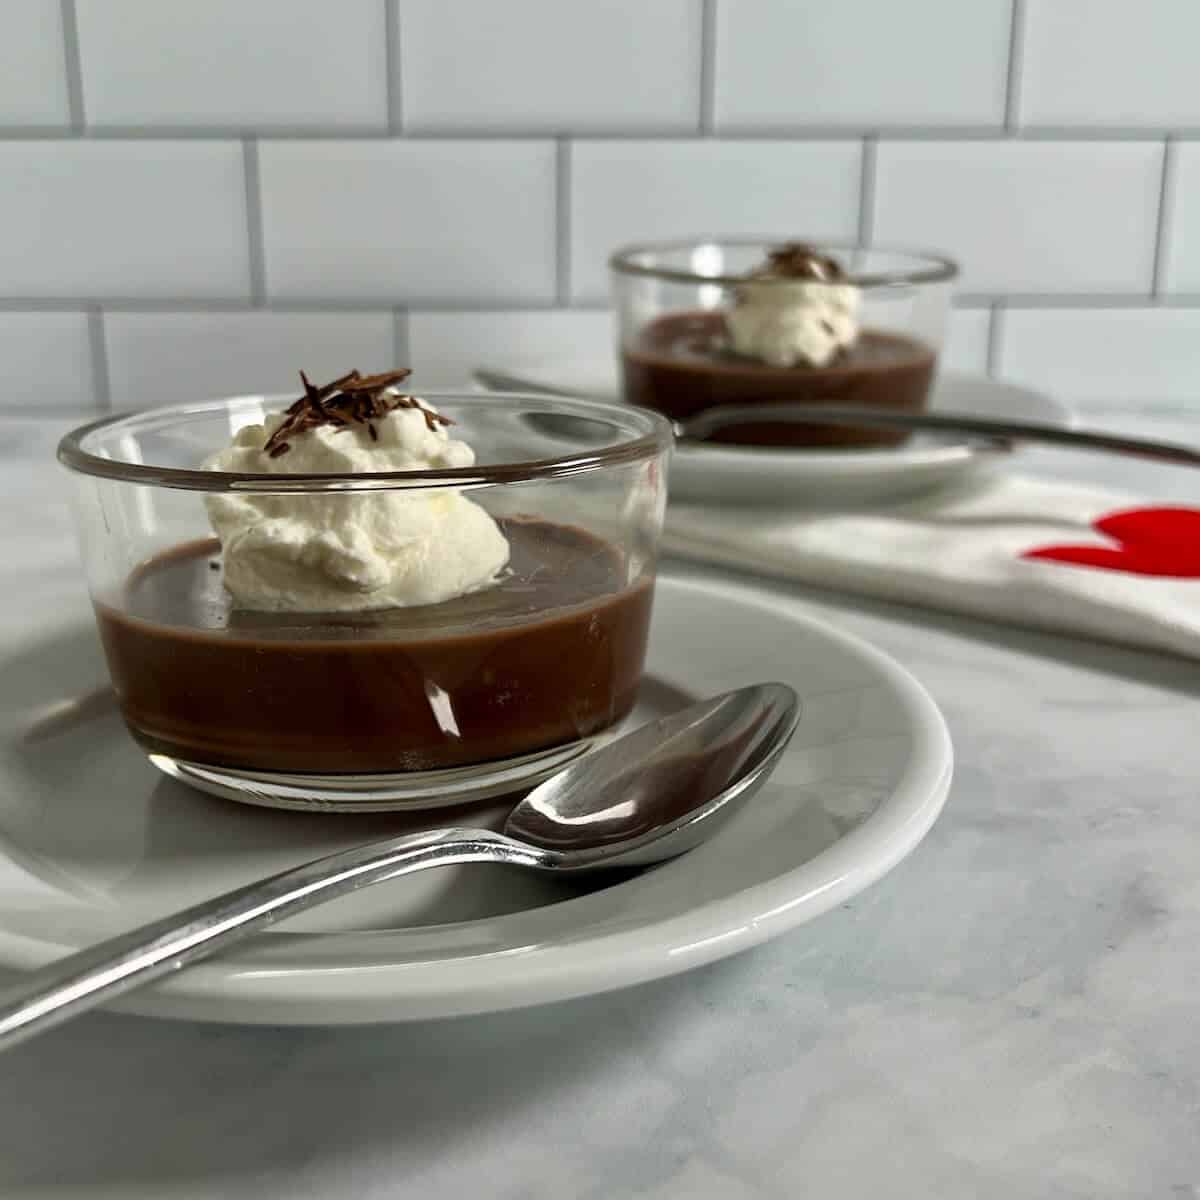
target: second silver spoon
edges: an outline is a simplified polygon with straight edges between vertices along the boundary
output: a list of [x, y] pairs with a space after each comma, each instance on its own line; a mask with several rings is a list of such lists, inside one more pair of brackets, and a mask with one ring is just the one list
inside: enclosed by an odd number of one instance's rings
[[[1120, 454], [1182, 465], [1200, 466], [1200, 449], [1175, 443], [1061, 427], [1042, 422], [1003, 420], [952, 412], [907, 412], [849, 405], [773, 402], [755, 405], [719, 404], [672, 424], [679, 441], [701, 444], [722, 428], [764, 421], [817, 425], [853, 426], [978, 437], [999, 448], [1006, 449], [1014, 442], [1029, 442], [1076, 449]], [[494, 390], [511, 390], [550, 395], [584, 395], [541, 385], [489, 368], [478, 368], [473, 373], [478, 382]]]

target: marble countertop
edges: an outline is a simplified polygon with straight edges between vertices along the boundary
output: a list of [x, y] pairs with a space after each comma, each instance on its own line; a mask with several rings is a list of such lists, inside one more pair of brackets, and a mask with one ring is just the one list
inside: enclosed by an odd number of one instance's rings
[[[972, 1197], [1200, 1197], [1200, 664], [782, 585], [778, 592], [877, 644], [918, 675], [944, 710], [955, 742], [958, 766], [948, 807], [926, 842], [893, 873], [853, 902], [766, 946], [684, 976], [614, 994], [503, 1015], [407, 1026], [330, 1029], [225, 1027], [93, 1014], [0, 1059], [0, 1194], [7, 1200], [59, 1197], [116, 1198], [484, 1196], [522, 1198]], [[7, 422], [0, 458], [9, 510], [0, 621], [9, 633], [81, 587], [66, 512], [52, 497], [51, 447], [67, 420]], [[1108, 483], [1147, 496], [1196, 501], [1200, 488], [1195, 471], [1041, 450], [1022, 455], [1021, 469]], [[1196, 443], [1200, 413], [1147, 405], [1132, 413], [1085, 411], [1088, 422]]]

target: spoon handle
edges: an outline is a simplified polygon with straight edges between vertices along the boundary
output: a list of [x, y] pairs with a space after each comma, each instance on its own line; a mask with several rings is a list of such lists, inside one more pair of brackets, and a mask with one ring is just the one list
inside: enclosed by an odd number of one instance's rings
[[955, 413], [910, 413], [864, 407], [816, 404], [773, 404], [769, 405], [720, 405], [677, 423], [676, 430], [685, 439], [702, 439], [727, 426], [767, 420], [813, 424], [855, 425], [914, 431], [929, 431], [982, 436], [1001, 442], [1012, 440], [1123, 454], [1176, 464], [1200, 466], [1200, 449], [1178, 444], [1065, 428], [1038, 422], [999, 420]]
[[285, 917], [364, 887], [429, 867], [487, 861], [529, 866], [543, 865], [545, 854], [488, 829], [450, 828], [378, 841], [322, 858], [221, 895], [58, 960], [30, 974], [19, 985], [0, 994], [0, 1052], [86, 1010], [209, 955]]

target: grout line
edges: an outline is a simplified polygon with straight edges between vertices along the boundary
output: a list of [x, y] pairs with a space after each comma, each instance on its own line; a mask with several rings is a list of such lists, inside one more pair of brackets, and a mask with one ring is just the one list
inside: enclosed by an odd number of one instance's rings
[[393, 310], [393, 367], [411, 366], [411, 345], [409, 319], [408, 310], [398, 307]]
[[386, 88], [388, 118], [387, 131], [389, 135], [398, 135], [402, 129], [403, 121], [399, 5], [398, 0], [381, 0], [385, 7], [385, 64], [387, 73]]
[[[91, 296], [86, 298], [40, 297], [0, 297], [0, 311], [17, 312], [79, 312], [98, 307], [110, 312], [144, 313], [199, 312], [210, 313], [263, 311], [249, 299], [197, 298], [103, 297]], [[505, 312], [528, 313], [556, 311], [563, 307], [553, 299], [512, 301], [483, 299], [468, 297], [448, 300], [443, 297], [412, 297], [399, 302], [405, 309], [438, 312]], [[283, 313], [329, 312], [364, 312], [387, 313], [397, 306], [397, 298], [354, 299], [343, 297], [323, 297], [310, 299], [273, 299], [265, 306], [268, 311]], [[608, 311], [604, 303], [584, 303], [568, 306], [575, 311]]]
[[83, 132], [86, 122], [83, 97], [82, 72], [79, 42], [77, 14], [75, 0], [61, 0], [61, 18], [63, 30], [63, 46], [68, 106], [71, 127], [69, 132], [73, 137]]
[[991, 376], [999, 375], [1006, 321], [1007, 308], [1003, 301], [999, 301], [990, 305], [990, 311], [986, 352], [986, 373]]
[[111, 382], [109, 368], [103, 311], [97, 306], [90, 306], [87, 310], [87, 322], [93, 374], [93, 388], [96, 405], [101, 411], [112, 411], [111, 393]]
[[[267, 311], [282, 314], [328, 313], [386, 313], [398, 310], [393, 299], [359, 300], [335, 297], [306, 300], [273, 298], [265, 306], [243, 299], [125, 297], [22, 297], [0, 298], [0, 312], [42, 313], [99, 311], [138, 315], [181, 313], [247, 313]], [[1163, 309], [1200, 310], [1200, 292], [1173, 292], [1157, 298], [1144, 292], [1118, 295], [1055, 295], [964, 293], [955, 297], [955, 309], [980, 310], [1001, 306], [1008, 310], [1075, 311], [1125, 310], [1146, 312]], [[484, 300], [466, 297], [456, 300], [417, 297], [403, 301], [400, 311], [428, 313], [493, 313], [532, 314], [561, 312], [600, 313], [611, 311], [604, 301], [582, 299], [577, 302]]]
[[873, 237], [875, 199], [877, 138], [869, 135], [862, 140], [859, 189], [859, 206], [857, 238], [860, 245], [869, 245]]
[[572, 165], [570, 140], [561, 137], [556, 140], [555, 181], [556, 268], [555, 289], [556, 304], [564, 305], [569, 302], [571, 287], [571, 183]]
[[[85, 132], [89, 140], [237, 140], [251, 135], [262, 139], [313, 141], [337, 140], [386, 141], [394, 136], [388, 128], [374, 125], [315, 126], [146, 126], [90, 125]], [[722, 128], [719, 139], [732, 142], [759, 141], [773, 143], [837, 140], [854, 141], [871, 132], [898, 139], [926, 141], [965, 140], [1003, 140], [1007, 135], [1001, 126], [890, 127], [874, 125], [803, 125], [763, 128]], [[712, 135], [670, 125], [634, 129], [623, 127], [568, 130], [561, 128], [416, 128], [404, 130], [404, 139], [416, 142], [458, 142], [549, 141], [567, 134], [575, 141], [701, 141]], [[1089, 130], [1051, 130], [1048, 136], [1063, 140], [1162, 140], [1164, 130]], [[0, 140], [77, 140], [80, 131], [57, 126], [35, 125], [0, 126]], [[1024, 129], [1018, 136], [1042, 137], [1044, 131]], [[1200, 140], [1200, 126], [1191, 134]]]
[[256, 307], [265, 306], [267, 297], [263, 215], [262, 208], [258, 142], [252, 138], [246, 138], [242, 141], [248, 252], [251, 302]]
[[[339, 126], [273, 126], [269, 124], [255, 125], [205, 126], [152, 125], [138, 126], [89, 124], [84, 132], [86, 139], [93, 141], [142, 141], [165, 140], [208, 141], [219, 140], [236, 141], [246, 137], [275, 138], [282, 140], [386, 140], [390, 135], [385, 126], [360, 124]], [[80, 131], [55, 127], [16, 125], [10, 127], [0, 126], [0, 140], [78, 139]]]
[[85, 313], [92, 310], [148, 312], [199, 311], [215, 312], [248, 310], [250, 306], [245, 300], [226, 301], [209, 299], [193, 300], [98, 297], [6, 297], [0, 299], [0, 311], [57, 312], [71, 311]]
[[1177, 293], [1167, 293], [1158, 298], [1154, 306], [1159, 308], [1180, 309], [1187, 310], [1200, 308], [1200, 294], [1196, 293], [1181, 292]]
[[711, 136], [714, 130], [715, 116], [716, 69], [716, 0], [701, 0], [701, 26], [698, 133], [702, 136]]
[[[1140, 143], [1149, 141], [1160, 142], [1166, 137], [1178, 142], [1200, 142], [1200, 126], [1157, 127], [1083, 126], [1023, 126], [1009, 130], [1000, 125], [893, 126], [861, 123], [840, 125], [825, 124], [754, 127], [721, 127], [719, 141], [781, 143], [836, 140], [854, 141], [870, 135], [886, 140], [926, 142], [980, 141], [1037, 141]], [[379, 125], [311, 126], [126, 126], [86, 126], [85, 137], [91, 141], [133, 140], [238, 140], [245, 138], [324, 141], [331, 140], [387, 141], [394, 136], [388, 127]], [[566, 133], [577, 142], [614, 141], [695, 142], [711, 135], [671, 126], [621, 128], [566, 131], [559, 128], [415, 129], [403, 132], [409, 141], [549, 142]], [[0, 140], [79, 140], [81, 130], [61, 126], [0, 124]]]
[[1163, 158], [1160, 182], [1158, 217], [1154, 244], [1151, 295], [1161, 301], [1164, 289], [1164, 278], [1170, 246], [1170, 238], [1174, 212], [1174, 182], [1176, 166], [1175, 141], [1168, 136], [1163, 145]]
[[[1057, 309], [1085, 308], [1089, 309], [1150, 308], [1156, 306], [1154, 300], [1145, 292], [1101, 294], [1091, 293], [1017, 293], [965, 292], [956, 296], [956, 304], [965, 307], [978, 307], [1000, 302], [1012, 308]], [[1200, 300], [1199, 296], [1191, 296], [1189, 306]]]
[[1085, 127], [1075, 126], [1025, 126], [1013, 131], [1014, 138], [1037, 141], [1046, 140], [1091, 142], [1096, 141], [1133, 142], [1160, 141], [1167, 137], [1182, 141], [1200, 141], [1200, 126], [1167, 127], [1163, 126], [1122, 127], [1094, 125]]
[[41, 140], [74, 141], [79, 140], [81, 130], [72, 127], [68, 117], [68, 125], [26, 125], [7, 127], [0, 125], [0, 142], [7, 141], [15, 142]]
[[1005, 92], [1005, 112], [1004, 121], [1005, 129], [1011, 133], [1020, 126], [1020, 103], [1023, 78], [1025, 29], [1025, 0], [1011, 0], [1011, 17]]

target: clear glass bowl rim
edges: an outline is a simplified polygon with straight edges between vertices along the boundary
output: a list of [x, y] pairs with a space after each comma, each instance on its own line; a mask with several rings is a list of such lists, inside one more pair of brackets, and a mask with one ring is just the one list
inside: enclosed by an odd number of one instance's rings
[[[648, 265], [634, 261], [637, 255], [694, 249], [706, 245], [741, 247], [772, 247], [799, 240], [794, 235], [774, 237], [762, 235], [698, 235], [687, 238], [625, 245], [614, 250], [608, 260], [610, 269], [618, 274], [647, 277], [678, 283], [738, 285], [746, 282], [745, 275], [708, 275], [677, 268]], [[863, 251], [904, 256], [924, 264], [910, 269], [852, 275], [838, 281], [862, 288], [898, 287], [950, 281], [957, 277], [960, 268], [955, 260], [938, 252], [893, 245], [860, 242], [850, 239], [814, 239], [806, 242], [818, 250]], [[756, 279], [756, 283], [795, 283], [795, 279]]]
[[131, 430], [231, 408], [237, 405], [293, 401], [294, 394], [253, 393], [109, 415], [69, 431], [58, 444], [57, 461], [76, 473], [137, 484], [205, 492], [347, 492], [423, 488], [460, 488], [556, 479], [656, 457], [671, 448], [673, 437], [670, 423], [656, 412], [615, 402], [519, 392], [478, 392], [422, 389], [420, 395], [435, 405], [448, 400], [494, 407], [498, 404], [564, 415], [627, 422], [631, 416], [646, 427], [643, 434], [595, 450], [549, 458], [457, 469], [360, 473], [236, 473], [125, 462], [100, 456], [84, 449], [84, 441], [93, 433], [127, 424]]

